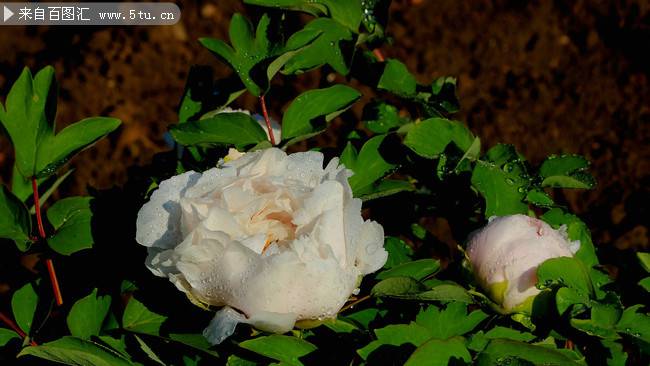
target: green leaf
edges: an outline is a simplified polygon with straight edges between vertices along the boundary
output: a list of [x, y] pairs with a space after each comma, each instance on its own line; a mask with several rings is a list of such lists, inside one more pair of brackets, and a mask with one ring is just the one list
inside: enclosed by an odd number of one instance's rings
[[213, 81], [213, 71], [211, 67], [195, 65], [190, 68], [185, 86], [183, 95], [178, 110], [179, 125], [188, 121], [204, 119], [211, 117], [221, 112], [237, 98], [247, 91], [237, 76], [231, 76]]
[[319, 39], [322, 31], [316, 29], [304, 28], [304, 29], [292, 35], [287, 42], [285, 46], [284, 53], [281, 54], [271, 62], [267, 68], [267, 79], [270, 80], [290, 61], [309, 46], [313, 41]]
[[308, 90], [295, 98], [286, 111], [283, 117], [282, 124], [282, 136], [283, 140], [289, 140], [298, 137], [310, 136], [316, 133], [323, 131], [326, 127], [327, 123], [346, 110], [362, 96], [357, 90], [344, 85], [338, 84], [328, 88]]
[[257, 366], [258, 364], [257, 362], [251, 361], [250, 361], [239, 356], [233, 354], [228, 357], [226, 365], [229, 366]]
[[422, 292], [423, 286], [416, 280], [410, 277], [392, 277], [381, 281], [374, 286], [371, 291], [371, 295], [375, 297], [392, 296], [390, 297], [398, 296], [416, 294]]
[[369, 328], [371, 322], [375, 321], [379, 317], [384, 315], [385, 310], [381, 311], [376, 308], [367, 308], [352, 313], [348, 313], [344, 316], [339, 316], [341, 319], [352, 322], [356, 324], [365, 329]]
[[442, 111], [448, 114], [456, 113], [460, 109], [460, 104], [456, 95], [456, 91], [457, 81], [455, 77], [443, 76], [435, 80], [431, 85], [431, 96], [421, 93], [420, 92], [421, 102], [426, 112], [430, 115], [438, 115]]
[[147, 309], [147, 307], [136, 299], [132, 297], [129, 301], [124, 311], [122, 319], [122, 324], [123, 328], [129, 331], [153, 335], [159, 335], [161, 325], [168, 318], [153, 312]]
[[472, 298], [465, 288], [455, 284], [442, 283], [444, 284], [437, 285], [428, 290], [415, 295], [413, 298], [425, 301], [456, 302], [470, 304], [474, 302]]
[[650, 292], [650, 277], [646, 277], [638, 282], [638, 283], [646, 292]]
[[27, 209], [21, 200], [20, 200], [3, 185], [0, 188], [0, 217], [3, 217], [0, 221], [0, 238], [5, 238], [14, 240], [21, 251], [27, 250], [30, 239], [31, 225], [31, 218]]
[[643, 308], [643, 305], [634, 305], [624, 310], [620, 319], [616, 325], [616, 329], [621, 333], [625, 334], [640, 342], [646, 353], [650, 352], [650, 316], [639, 311]]
[[457, 302], [453, 302], [448, 304], [444, 310], [440, 310], [436, 306], [430, 305], [416, 316], [416, 323], [428, 329], [433, 338], [441, 339], [445, 339], [456, 336], [460, 336], [473, 330], [479, 324], [489, 316], [481, 310], [476, 310], [468, 314], [467, 311], [467, 304]]
[[12, 310], [17, 324], [25, 333], [29, 335], [31, 330], [33, 320], [38, 303], [38, 296], [32, 284], [33, 283], [27, 283], [13, 294], [11, 302]]
[[563, 156], [550, 156], [543, 162], [540, 168], [539, 174], [542, 179], [541, 186], [546, 187], [575, 188], [589, 189], [594, 187], [595, 181], [593, 177], [587, 170], [589, 166], [589, 162], [581, 156], [575, 155], [567, 155]]
[[75, 302], [70, 311], [67, 318], [67, 324], [72, 335], [84, 339], [90, 339], [91, 336], [98, 336], [102, 328], [102, 325], [108, 313], [111, 302], [111, 297], [107, 295], [105, 296], [98, 296], [95, 288], [89, 295]]
[[53, 68], [48, 66], [40, 70], [33, 78], [29, 69], [25, 68], [7, 95], [5, 108], [0, 108], [0, 121], [6, 130], [14, 146], [16, 166], [24, 177], [32, 177], [37, 171], [36, 163], [39, 146], [45, 137], [54, 133], [54, 117], [56, 110], [56, 85]]
[[85, 366], [113, 366], [132, 365], [132, 363], [117, 353], [97, 343], [73, 337], [66, 336], [54, 341], [38, 346], [24, 348], [17, 356], [22, 357], [28, 355], [68, 365]]
[[380, 135], [370, 138], [362, 147], [358, 154], [350, 142], [342, 152], [340, 160], [343, 165], [354, 172], [353, 176], [349, 178], [349, 182], [355, 196], [362, 196], [365, 194], [372, 194], [374, 184], [380, 179], [396, 168], [396, 165], [388, 162], [383, 158], [379, 150], [382, 143], [386, 135]]
[[385, 239], [384, 249], [388, 252], [388, 258], [383, 268], [389, 269], [408, 262], [412, 260], [412, 257], [414, 253], [413, 249], [402, 240], [395, 237], [387, 236]]
[[464, 343], [463, 339], [459, 337], [444, 340], [438, 339], [432, 339], [418, 347], [405, 363], [405, 366], [417, 366], [421, 365], [440, 366], [445, 366], [451, 364], [456, 364], [461, 361], [469, 364], [472, 358]]
[[584, 265], [578, 260], [572, 257], [560, 257], [549, 259], [543, 262], [537, 269], [538, 287], [545, 288], [558, 285], [568, 287], [575, 290], [579, 293], [584, 294], [593, 294], [593, 289], [590, 277]]
[[538, 189], [532, 189], [527, 192], [525, 201], [539, 207], [551, 207], [555, 205], [552, 197], [542, 190]]
[[4, 347], [7, 343], [13, 339], [20, 339], [20, 336], [15, 332], [9, 329], [4, 328], [0, 328], [0, 347]]
[[288, 74], [296, 74], [316, 68], [326, 64], [330, 65], [334, 70], [340, 74], [345, 75], [349, 72], [349, 65], [345, 53], [353, 41], [353, 35], [351, 31], [336, 21], [326, 18], [318, 18], [307, 24], [304, 29], [320, 33], [322, 34], [309, 45], [297, 53], [287, 61], [282, 72]]
[[174, 341], [178, 342], [190, 347], [204, 352], [215, 357], [219, 357], [217, 353], [211, 349], [212, 346], [206, 339], [202, 334], [197, 334], [187, 333], [183, 334], [177, 333], [169, 334], [169, 338]]
[[650, 253], [642, 252], [637, 252], [636, 254], [639, 261], [642, 267], [646, 272], [650, 273]]
[[528, 176], [524, 165], [511, 145], [497, 145], [488, 151], [484, 160], [477, 161], [471, 179], [472, 184], [486, 200], [485, 217], [502, 216], [520, 213], [525, 214], [528, 210], [528, 205], [522, 202], [525, 197], [529, 182]]
[[467, 151], [472, 145], [475, 139], [473, 135], [462, 123], [441, 118], [431, 118], [420, 122], [416, 122], [408, 131], [404, 140], [404, 144], [419, 155], [428, 158], [437, 158], [440, 154], [444, 152], [448, 144], [453, 143], [463, 152]]
[[578, 319], [574, 318], [570, 320], [571, 326], [589, 335], [602, 338], [604, 339], [613, 340], [620, 338], [620, 337], [613, 329], [602, 326], [596, 323], [591, 319]]
[[272, 7], [304, 12], [317, 17], [323, 16], [327, 16], [347, 27], [352, 31], [357, 33], [362, 17], [361, 3], [357, 1], [337, 0], [244, 0], [244, 3], [261, 6]]
[[[559, 314], [562, 315], [574, 305], [579, 304], [588, 304], [590, 300], [588, 294], [568, 287], [563, 287], [557, 290], [555, 301], [557, 310]], [[576, 311], [582, 310], [580, 307]]]
[[195, 66], [190, 69], [188, 78], [185, 87], [185, 91], [178, 110], [179, 123], [183, 123], [193, 119], [203, 110], [203, 102], [198, 94], [195, 90], [203, 83], [206, 81], [202, 80], [194, 80], [194, 77], [199, 75], [199, 69]]
[[389, 325], [383, 328], [379, 328], [374, 330], [377, 339], [357, 351], [363, 360], [367, 360], [371, 353], [379, 348], [383, 345], [387, 345], [400, 346], [404, 344], [412, 344], [418, 347], [431, 338], [431, 335], [427, 328], [421, 326], [413, 322], [409, 324], [399, 324]]
[[608, 366], [625, 366], [628, 358], [628, 354], [623, 350], [623, 345], [615, 341], [604, 340], [600, 342], [609, 352], [609, 354], [606, 361]]
[[136, 291], [138, 288], [136, 284], [128, 280], [122, 280], [120, 287], [120, 294], [128, 294]]
[[488, 365], [506, 364], [524, 360], [537, 365], [556, 365], [560, 366], [567, 365], [578, 365], [573, 360], [564, 354], [551, 348], [542, 346], [537, 346], [512, 340], [500, 339], [493, 339], [488, 345], [485, 350], [480, 353], [474, 363], [479, 366]]
[[[268, 49], [253, 49], [257, 43], [268, 43], [261, 40], [257, 42], [254, 38], [252, 26], [249, 20], [239, 13], [237, 13], [232, 16], [229, 29], [229, 36], [232, 47], [220, 40], [209, 38], [203, 38], [199, 39], [201, 44], [231, 66], [237, 73], [248, 90], [256, 96], [260, 96], [267, 85], [258, 85], [251, 76], [253, 67], [269, 56]], [[264, 37], [266, 37], [263, 27], [268, 27], [269, 23], [268, 15], [265, 14], [258, 24], [259, 32]]]
[[500, 326], [497, 326], [484, 333], [480, 331], [471, 336], [471, 340], [468, 345], [468, 348], [475, 351], [482, 351], [492, 339], [508, 339], [518, 341], [529, 342], [536, 338], [534, 335], [526, 332], [520, 332], [514, 329]]
[[373, 184], [371, 188], [364, 191], [359, 197], [363, 202], [367, 201], [380, 198], [385, 197], [399, 193], [404, 192], [413, 191], [417, 188], [411, 182], [402, 180], [392, 179], [383, 179]]
[[[577, 240], [580, 241], [580, 247], [575, 257], [581, 260], [588, 268], [596, 265], [599, 263], [591, 237], [589, 229], [585, 223], [576, 216], [565, 212], [559, 208], [554, 208], [545, 213], [541, 218], [554, 228], [559, 229], [562, 225], [566, 225], [569, 240], [573, 241]], [[595, 286], [596, 290], [601, 286]]]
[[615, 332], [615, 327], [621, 316], [622, 312], [622, 306], [618, 297], [614, 295], [607, 298], [602, 302], [590, 301], [591, 309], [590, 319], [578, 319], [576, 318], [570, 319], [570, 323], [573, 327], [582, 331], [590, 335], [606, 339], [616, 340], [621, 337]]
[[470, 163], [475, 161], [479, 159], [481, 152], [481, 142], [479, 137], [475, 137], [472, 143], [469, 147], [465, 152], [459, 161], [454, 169], [455, 173], [458, 174], [461, 172], [471, 171], [472, 169]]
[[69, 255], [81, 250], [92, 248], [94, 242], [91, 228], [92, 212], [90, 208], [91, 197], [77, 197], [64, 198], [58, 201], [47, 210], [47, 218], [57, 232], [51, 236], [47, 240], [50, 247], [57, 252], [64, 255]]
[[421, 280], [435, 273], [440, 270], [440, 261], [433, 259], [420, 259], [398, 265], [386, 270], [381, 271], [376, 277], [376, 278], [381, 280], [394, 277], [410, 277], [416, 280]]
[[382, 102], [376, 101], [366, 105], [364, 108], [363, 117], [367, 128], [371, 131], [377, 133], [386, 133], [409, 122], [408, 118], [401, 117], [397, 108], [395, 106]]
[[304, 340], [295, 337], [280, 335], [270, 335], [272, 336], [260, 337], [252, 339], [239, 343], [239, 346], [243, 348], [289, 365], [302, 365], [299, 358], [308, 354], [317, 349], [316, 346]]
[[109, 134], [120, 126], [121, 121], [115, 118], [99, 117], [93, 117], [84, 119], [68, 126], [55, 135], [53, 133], [45, 135], [41, 145], [39, 147], [36, 159], [36, 176], [48, 176], [54, 174], [58, 168], [67, 162], [75, 154], [90, 147], [99, 140]]
[[[267, 91], [272, 77], [293, 54], [288, 57], [283, 57], [286, 53], [291, 52], [303, 47], [320, 35], [310, 29], [294, 34], [286, 46], [274, 38], [275, 32], [271, 27], [275, 28], [276, 24], [272, 24], [268, 15], [264, 14], [260, 20], [254, 34], [252, 25], [249, 20], [239, 13], [233, 15], [230, 23], [229, 34], [231, 46], [220, 40], [209, 38], [199, 38], [201, 44], [233, 68], [249, 91], [254, 95], [259, 97]], [[278, 58], [282, 58], [280, 62], [275, 62]]]
[[147, 355], [150, 360], [157, 364], [165, 366], [166, 365], [158, 356], [149, 346], [146, 342], [136, 335], [135, 334], [135, 338], [139, 345], [142, 351]]
[[402, 62], [395, 59], [390, 59], [385, 62], [385, 67], [377, 86], [380, 89], [386, 90], [400, 96], [406, 97], [415, 95], [417, 86], [417, 82], [415, 78], [408, 70], [406, 66]]
[[322, 322], [322, 325], [337, 333], [348, 333], [346, 334], [352, 333], [356, 331], [359, 331], [359, 327], [351, 321], [347, 321], [339, 318], [335, 319], [327, 319]]
[[232, 113], [221, 113], [209, 118], [197, 121], [192, 121], [181, 124], [170, 126], [170, 132], [173, 138], [179, 143], [186, 146], [207, 144], [208, 145], [234, 145], [240, 147], [257, 144], [267, 139], [266, 133], [262, 127], [249, 115], [241, 112], [234, 112]]
[[6, 112], [0, 107], [0, 120], [8, 132], [16, 151], [16, 165], [21, 174], [27, 179], [33, 176], [44, 177], [54, 174], [58, 168], [69, 160], [76, 153], [90, 146], [98, 140], [117, 128], [121, 123], [118, 119], [98, 117], [85, 119], [67, 127], [55, 135], [56, 87], [53, 68], [47, 67], [39, 71], [33, 79], [30, 70], [25, 68], [23, 72], [10, 91], [7, 99]]
[[494, 339], [498, 338], [515, 340], [519, 341], [528, 342], [534, 339], [536, 337], [532, 334], [524, 332], [520, 332], [511, 328], [507, 328], [498, 326], [489, 330], [485, 335], [488, 339]]
[[120, 338], [116, 338], [109, 336], [98, 336], [98, 338], [104, 344], [109, 346], [112, 349], [110, 350], [118, 353], [125, 358], [129, 358], [130, 356], [126, 349], [127, 345], [126, 344], [126, 335], [123, 334], [118, 337]]

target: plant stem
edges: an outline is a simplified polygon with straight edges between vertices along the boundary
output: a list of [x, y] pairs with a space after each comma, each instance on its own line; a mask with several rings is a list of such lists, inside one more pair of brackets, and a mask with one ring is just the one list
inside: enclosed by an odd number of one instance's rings
[[35, 177], [32, 177], [32, 185], [34, 201], [34, 205], [38, 228], [39, 235], [41, 239], [45, 239], [46, 236], [41, 215], [40, 205], [39, 198], [37, 181]]
[[[56, 304], [60, 307], [63, 303], [63, 301], [58, 279], [56, 273], [52, 259], [47, 258], [45, 261], [51, 283], [54, 296]], [[37, 181], [35, 177], [32, 177], [32, 185], [34, 201], [34, 207], [36, 216], [39, 235], [42, 240], [46, 240], [46, 236], [43, 224], [40, 205], [39, 198]]]
[[353, 307], [362, 302], [367, 300], [371, 298], [371, 296], [369, 295], [367, 295], [354, 301], [344, 306], [339, 312], [340, 313]]
[[259, 98], [262, 110], [263, 116], [264, 117], [267, 128], [269, 134], [269, 138], [272, 145], [276, 145], [270, 119], [268, 115], [268, 114], [265, 101], [265, 96], [261, 95]]
[[379, 48], [375, 48], [372, 52], [378, 60], [380, 62], [384, 62], [385, 60], [385, 58], [382, 52]]
[[573, 350], [574, 348], [574, 343], [569, 339], [567, 339], [565, 343], [565, 348], [568, 349]]
[[[18, 335], [24, 339], [28, 337], [27, 336], [25, 332], [16, 325], [14, 321], [4, 314], [5, 313], [0, 312], [0, 321], [1, 321], [12, 330], [18, 334]], [[36, 342], [32, 340], [30, 340], [30, 345], [34, 346], [38, 346]]]

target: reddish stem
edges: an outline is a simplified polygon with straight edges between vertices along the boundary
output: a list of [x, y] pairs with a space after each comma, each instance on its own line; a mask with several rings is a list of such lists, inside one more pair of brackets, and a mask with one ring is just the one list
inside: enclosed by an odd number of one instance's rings
[[574, 348], [574, 344], [571, 340], [567, 339], [565, 343], [565, 348], [568, 349], [573, 350]]
[[[48, 258], [45, 261], [51, 283], [54, 296], [57, 305], [60, 306], [63, 304], [63, 300], [59, 284], [58, 278], [57, 278], [53, 262], [52, 260]], [[34, 205], [36, 216], [38, 229], [40, 238], [44, 240], [46, 237], [41, 214], [40, 203], [39, 198], [37, 181], [35, 177], [32, 177], [32, 185], [34, 201]]]
[[267, 128], [269, 134], [269, 138], [272, 145], [276, 145], [275, 140], [271, 124], [270, 118], [269, 118], [266, 106], [264, 94], [259, 97], [262, 110], [263, 116], [265, 120]]
[[41, 215], [40, 205], [39, 198], [37, 181], [35, 177], [32, 177], [32, 185], [35, 211], [36, 215], [39, 234], [41, 238], [45, 240], [46, 236]]
[[[2, 321], [7, 326], [15, 332], [22, 338], [25, 339], [27, 336], [25, 332], [16, 325], [14, 321], [4, 314], [5, 313], [0, 312], [0, 321]], [[30, 345], [34, 346], [38, 346], [36, 342], [32, 340], [30, 340]]]
[[376, 48], [372, 51], [374, 55], [375, 55], [379, 62], [384, 62], [385, 60], [385, 58], [382, 52], [379, 48]]
[[63, 300], [58, 280], [52, 259], [47, 258], [45, 261], [48, 272], [52, 285], [53, 292], [57, 306], [61, 306], [63, 304]]

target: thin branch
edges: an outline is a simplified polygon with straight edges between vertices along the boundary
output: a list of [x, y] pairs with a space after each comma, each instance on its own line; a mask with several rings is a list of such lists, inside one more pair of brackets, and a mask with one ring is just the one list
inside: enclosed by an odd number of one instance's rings
[[371, 298], [371, 296], [369, 295], [367, 295], [354, 301], [344, 306], [339, 312], [340, 313], [351, 308], [352, 308], [358, 304]]
[[261, 95], [259, 98], [262, 110], [263, 115], [267, 128], [269, 134], [269, 138], [272, 145], [276, 145], [275, 139], [272, 128], [270, 119], [267, 110], [265, 100], [265, 96]]
[[[12, 330], [18, 334], [22, 339], [26, 339], [28, 337], [26, 333], [21, 329], [16, 324], [13, 320], [4, 314], [5, 313], [0, 312], [0, 321], [1, 321]], [[30, 345], [34, 346], [38, 346], [36, 342], [32, 340], [30, 340]]]
[[[39, 235], [42, 240], [46, 240], [46, 234], [44, 228], [41, 212], [41, 209], [39, 200], [38, 187], [36, 178], [32, 176], [32, 185], [34, 201], [34, 207], [36, 216]], [[63, 304], [63, 300], [60, 288], [59, 283], [54, 266], [53, 261], [48, 258], [45, 262], [48, 272], [55, 300], [57, 305], [60, 306]]]
[[384, 62], [385, 60], [385, 58], [382, 52], [379, 48], [375, 48], [372, 52], [378, 60], [380, 62]]
[[34, 201], [35, 214], [37, 219], [38, 231], [41, 239], [45, 239], [46, 237], [41, 214], [39, 198], [37, 181], [35, 177], [32, 177], [32, 185]]

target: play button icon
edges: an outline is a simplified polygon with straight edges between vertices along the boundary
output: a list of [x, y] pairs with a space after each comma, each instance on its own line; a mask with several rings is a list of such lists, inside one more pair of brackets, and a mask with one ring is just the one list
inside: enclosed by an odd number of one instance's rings
[[13, 16], [14, 14], [7, 6], [3, 6], [4, 17], [3, 15], [4, 22], [5, 22]]

